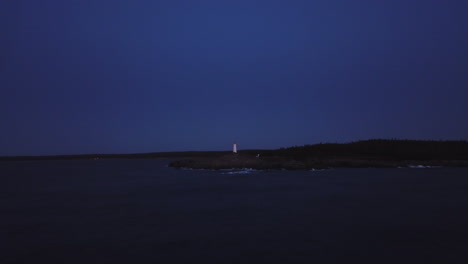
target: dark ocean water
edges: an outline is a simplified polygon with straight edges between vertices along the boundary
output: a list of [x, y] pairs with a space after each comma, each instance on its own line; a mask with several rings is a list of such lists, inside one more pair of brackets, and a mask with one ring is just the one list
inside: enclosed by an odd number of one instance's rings
[[346, 169], [319, 171], [257, 171], [237, 173], [230, 171], [179, 170], [166, 167], [168, 160], [104, 160], [100, 161], [50, 161], [0, 162], [0, 263], [468, 263], [468, 169], [448, 168], [426, 169]]

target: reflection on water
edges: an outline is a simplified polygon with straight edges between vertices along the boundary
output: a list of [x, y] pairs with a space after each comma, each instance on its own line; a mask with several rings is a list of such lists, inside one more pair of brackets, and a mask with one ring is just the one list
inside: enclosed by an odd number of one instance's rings
[[463, 263], [468, 257], [468, 170], [451, 168], [413, 169], [347, 169], [318, 171], [190, 170], [178, 170], [166, 167], [167, 160], [104, 160], [98, 161], [0, 162], [0, 189], [2, 214], [0, 221], [1, 238], [0, 263], [7, 263], [185, 263], [189, 262], [220, 263], [327, 263], [348, 262], [373, 263]]

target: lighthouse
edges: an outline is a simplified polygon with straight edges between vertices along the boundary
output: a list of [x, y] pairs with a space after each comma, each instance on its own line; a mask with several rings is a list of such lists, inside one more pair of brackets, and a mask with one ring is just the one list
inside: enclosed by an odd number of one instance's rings
[[237, 153], [237, 143], [233, 143], [233, 153]]

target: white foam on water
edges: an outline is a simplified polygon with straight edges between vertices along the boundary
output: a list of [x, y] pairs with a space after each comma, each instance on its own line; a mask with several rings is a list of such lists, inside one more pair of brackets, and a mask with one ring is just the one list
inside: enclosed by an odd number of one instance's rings
[[443, 166], [433, 166], [417, 165], [408, 165], [408, 168], [414, 168], [418, 169], [429, 168], [440, 168]]
[[312, 169], [309, 171], [324, 171], [327, 169]]
[[257, 170], [249, 168], [245, 168], [246, 169], [233, 169], [230, 171], [224, 172], [221, 174], [231, 174], [229, 175], [236, 174], [249, 174], [253, 172], [256, 172]]

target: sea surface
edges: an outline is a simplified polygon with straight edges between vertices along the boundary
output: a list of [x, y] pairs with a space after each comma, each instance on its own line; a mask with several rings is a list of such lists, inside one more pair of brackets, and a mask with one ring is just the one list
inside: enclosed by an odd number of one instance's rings
[[319, 171], [182, 170], [167, 167], [168, 160], [105, 160], [89, 161], [30, 161], [0, 162], [0, 263], [296, 263], [468, 263], [468, 168], [334, 169]]

